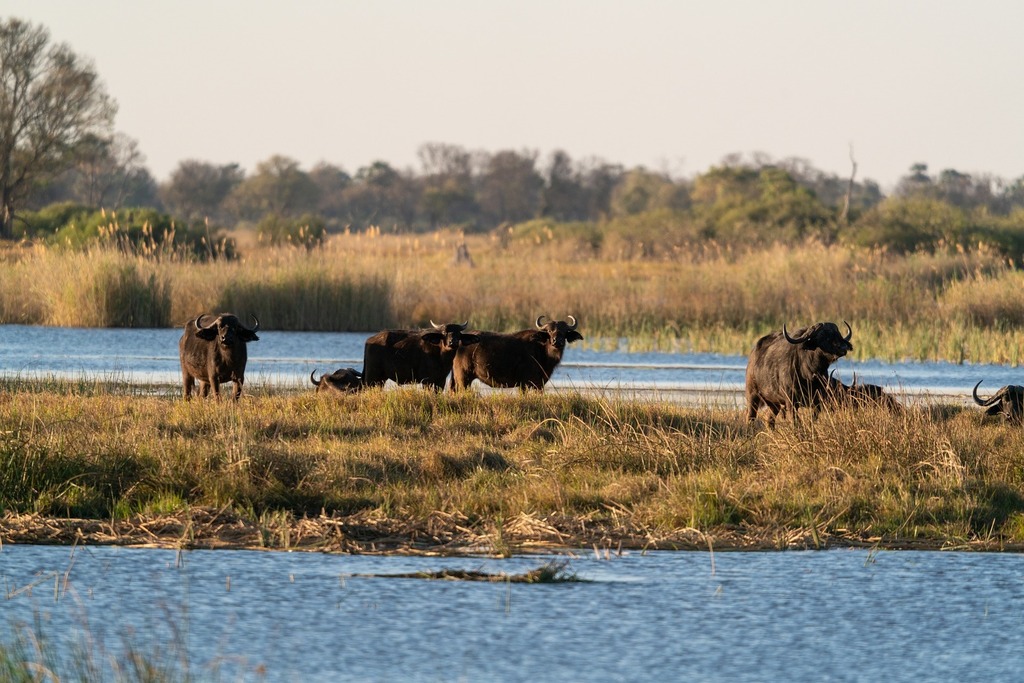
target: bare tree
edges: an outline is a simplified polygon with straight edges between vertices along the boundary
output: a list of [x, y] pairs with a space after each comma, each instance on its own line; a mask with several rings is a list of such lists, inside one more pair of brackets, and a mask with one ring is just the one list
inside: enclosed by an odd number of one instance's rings
[[102, 138], [90, 135], [83, 142], [74, 167], [70, 171], [75, 196], [89, 206], [119, 209], [132, 194], [133, 187], [148, 173], [144, 167], [145, 158], [139, 150], [137, 141], [121, 133], [115, 133], [112, 137]]
[[51, 45], [49, 31], [16, 18], [0, 22], [0, 237], [11, 238], [16, 208], [36, 183], [52, 178], [73, 163], [77, 146], [89, 135], [102, 136], [110, 130], [117, 106], [106, 94], [95, 70], [64, 45]]

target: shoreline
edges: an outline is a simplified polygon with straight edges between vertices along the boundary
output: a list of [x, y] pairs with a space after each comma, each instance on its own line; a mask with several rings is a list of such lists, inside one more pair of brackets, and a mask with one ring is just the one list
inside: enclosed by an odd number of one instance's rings
[[504, 557], [581, 552], [608, 555], [629, 551], [667, 551], [754, 552], [822, 550], [849, 548], [914, 551], [1024, 552], [1024, 543], [1008, 543], [999, 539], [971, 540], [948, 538], [892, 538], [852, 532], [836, 533], [813, 527], [763, 528], [732, 528], [725, 526], [705, 532], [691, 527], [655, 534], [626, 525], [588, 524], [586, 518], [540, 517], [522, 514], [498, 527], [469, 528], [459, 516], [436, 513], [425, 520], [393, 519], [370, 513], [341, 516], [320, 515], [269, 528], [225, 510], [197, 508], [172, 515], [146, 516], [110, 521], [9, 513], [0, 518], [0, 552], [8, 545], [47, 545], [72, 547], [92, 545], [181, 550], [236, 550], [373, 555], [461, 556]]

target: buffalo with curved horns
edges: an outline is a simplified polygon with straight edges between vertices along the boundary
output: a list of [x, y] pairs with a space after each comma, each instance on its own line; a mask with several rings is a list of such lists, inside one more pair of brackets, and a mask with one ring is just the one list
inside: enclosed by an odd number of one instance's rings
[[552, 320], [543, 324], [544, 315], [537, 317], [535, 328], [508, 334], [488, 332], [480, 333], [477, 345], [462, 347], [456, 355], [452, 371], [453, 391], [469, 388], [475, 378], [490, 386], [500, 388], [518, 387], [523, 390], [532, 389], [542, 390], [563, 357], [566, 344], [582, 340], [583, 336], [577, 330], [578, 322], [572, 315], [568, 316], [569, 322]]
[[319, 380], [315, 378], [315, 370], [311, 371], [310, 380], [318, 393], [348, 393], [360, 390], [363, 385], [363, 373], [351, 368], [339, 369], [330, 374], [323, 374]]
[[364, 345], [363, 383], [366, 387], [381, 386], [389, 379], [399, 384], [420, 383], [438, 390], [443, 389], [458, 350], [464, 346], [474, 344], [478, 341], [478, 335], [465, 333], [468, 323], [458, 323], [438, 324], [431, 321], [432, 329], [418, 330], [384, 330], [368, 338]]
[[979, 396], [977, 390], [983, 380], [975, 385], [972, 392], [974, 402], [988, 409], [984, 412], [989, 416], [1002, 415], [1006, 420], [1019, 423], [1024, 419], [1024, 386], [1016, 385], [1008, 385], [1001, 388], [991, 397], [983, 400]]
[[833, 322], [819, 322], [807, 328], [798, 329], [792, 336], [784, 324], [783, 330], [770, 333], [758, 339], [750, 354], [746, 371], [746, 397], [748, 405], [747, 421], [754, 421], [761, 407], [769, 408], [768, 427], [774, 427], [776, 416], [790, 412], [794, 420], [797, 408], [807, 406], [817, 410], [829, 385], [828, 367], [851, 350], [852, 328], [845, 322], [847, 333], [844, 337]]
[[244, 326], [234, 314], [222, 313], [208, 326], [202, 326], [206, 313], [185, 324], [183, 334], [179, 342], [179, 349], [183, 380], [183, 393], [186, 400], [190, 399], [195, 382], [199, 382], [199, 394], [205, 398], [212, 387], [215, 396], [219, 399], [221, 383], [230, 381], [234, 383], [233, 398], [237, 400], [241, 395], [244, 382], [244, 373], [247, 360], [247, 343], [259, 340], [256, 334], [259, 327], [259, 320], [253, 315], [254, 327], [250, 329]]

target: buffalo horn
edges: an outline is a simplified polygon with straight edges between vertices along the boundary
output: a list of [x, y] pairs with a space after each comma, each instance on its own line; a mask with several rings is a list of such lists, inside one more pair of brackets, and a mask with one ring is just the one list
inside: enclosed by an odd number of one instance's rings
[[316, 386], [320, 386], [320, 381], [319, 381], [314, 378], [315, 372], [315, 368], [311, 373], [310, 378], [311, 382]]
[[201, 324], [201, 320], [205, 317], [206, 317], [206, 314], [201, 314], [195, 319], [194, 324], [197, 329], [206, 329], [208, 328], [204, 328]]
[[[437, 330], [442, 331], [445, 329], [446, 325], [441, 325], [437, 324], [430, 320], [430, 323], [433, 328]], [[459, 329], [464, 331], [468, 326], [468, 320], [462, 324], [458, 324]]]
[[571, 320], [571, 324], [569, 327], [570, 330], [575, 330], [577, 327], [578, 323], [575, 317], [571, 315], [566, 316], [570, 322]]
[[258, 319], [255, 315], [250, 313], [250, 314], [254, 321], [255, 325], [251, 329], [252, 332], [257, 332], [259, 328], [260, 324]]
[[847, 328], [848, 332], [846, 336], [844, 337], [844, 341], [845, 341], [849, 342], [852, 336], [852, 329], [850, 325], [844, 320], [844, 324]]
[[536, 323], [536, 327], [539, 329], [543, 327], [543, 326], [541, 322], [546, 316], [542, 315], [537, 318]]
[[783, 329], [785, 339], [792, 344], [800, 344], [806, 341], [810, 338], [810, 334], [805, 334], [804, 336], [797, 338], [792, 337], [788, 332], [785, 322]]
[[998, 401], [1001, 397], [1001, 392], [998, 392], [993, 396], [985, 400], [980, 399], [978, 395], [977, 390], [983, 380], [980, 380], [974, 387], [972, 393], [974, 401], [981, 406], [990, 406]]

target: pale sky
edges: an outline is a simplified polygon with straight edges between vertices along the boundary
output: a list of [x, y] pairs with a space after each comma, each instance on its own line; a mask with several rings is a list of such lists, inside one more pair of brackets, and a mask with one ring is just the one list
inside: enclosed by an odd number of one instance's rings
[[162, 181], [185, 159], [238, 164], [248, 171], [275, 153], [294, 158], [307, 170], [322, 160], [353, 173], [376, 160], [419, 171], [418, 147], [430, 141], [490, 152], [506, 149], [538, 151], [542, 166], [551, 152], [562, 148], [577, 162], [590, 157], [693, 177], [735, 152], [802, 158], [823, 171], [848, 176], [851, 146], [858, 165], [858, 179], [873, 178], [887, 191], [914, 162], [926, 163], [934, 174], [945, 168], [1012, 179], [1024, 175], [1024, 6], [1020, 0], [701, 0], [519, 0], [223, 1], [4, 0], [0, 13], [48, 27], [52, 38], [92, 61], [119, 109], [115, 128], [138, 141], [152, 175]]

